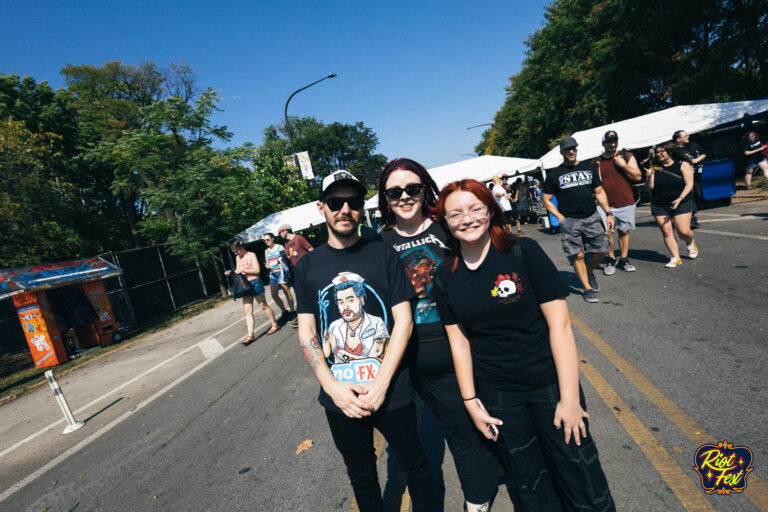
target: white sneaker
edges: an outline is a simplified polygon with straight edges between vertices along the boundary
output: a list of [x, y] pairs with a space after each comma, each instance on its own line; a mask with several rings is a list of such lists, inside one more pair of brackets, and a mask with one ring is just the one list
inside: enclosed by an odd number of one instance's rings
[[694, 240], [693, 242], [692, 240], [692, 244], [686, 246], [688, 254], [689, 259], [696, 259], [698, 255], [699, 252], [697, 247]]
[[667, 268], [673, 268], [679, 266], [682, 262], [682, 261], [679, 257], [677, 258], [672, 257], [669, 261], [665, 266]]

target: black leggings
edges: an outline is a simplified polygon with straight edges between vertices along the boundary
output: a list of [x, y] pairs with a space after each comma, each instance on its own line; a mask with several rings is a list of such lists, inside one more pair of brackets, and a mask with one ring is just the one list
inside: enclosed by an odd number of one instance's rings
[[428, 512], [432, 510], [433, 502], [432, 478], [423, 449], [417, 438], [416, 411], [414, 404], [388, 411], [379, 411], [370, 416], [359, 419], [350, 418], [342, 414], [325, 410], [334, 443], [343, 457], [360, 512], [383, 512], [383, 502], [376, 467], [376, 456], [373, 443], [373, 428], [379, 430], [396, 455], [399, 465], [406, 473], [409, 492], [414, 512]]
[[484, 438], [475, 426], [465, 408], [460, 392], [455, 373], [438, 374], [418, 373], [415, 379], [416, 388], [419, 394], [441, 423], [448, 446], [452, 454], [465, 499], [471, 503], [478, 504], [488, 502], [497, 490], [500, 470], [492, 442]]

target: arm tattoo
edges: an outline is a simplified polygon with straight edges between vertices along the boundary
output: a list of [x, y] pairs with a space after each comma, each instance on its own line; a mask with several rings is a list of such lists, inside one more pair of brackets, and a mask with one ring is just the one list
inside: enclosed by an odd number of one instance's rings
[[319, 340], [317, 335], [314, 335], [313, 337], [307, 340], [300, 338], [300, 345], [305, 358], [307, 362], [314, 372], [315, 372], [324, 359], [320, 345]]

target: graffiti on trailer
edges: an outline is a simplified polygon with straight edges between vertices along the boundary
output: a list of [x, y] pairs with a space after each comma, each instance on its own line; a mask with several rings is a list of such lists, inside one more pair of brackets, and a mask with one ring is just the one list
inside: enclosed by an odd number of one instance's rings
[[97, 279], [102, 279], [116, 275], [122, 272], [119, 268], [98, 257], [94, 258], [8, 269], [0, 269], [0, 298], [4, 298], [27, 291], [49, 288], [66, 284], [91, 281]]

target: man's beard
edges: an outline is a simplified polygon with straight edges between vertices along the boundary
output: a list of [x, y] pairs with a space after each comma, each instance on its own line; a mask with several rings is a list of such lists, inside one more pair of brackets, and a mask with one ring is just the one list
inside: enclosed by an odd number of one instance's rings
[[[354, 218], [350, 217], [343, 218], [348, 220], [354, 225], [347, 230], [342, 231], [336, 228], [331, 222], [327, 222], [328, 228], [337, 238], [344, 239], [351, 238], [357, 235], [357, 229], [359, 225], [359, 221], [355, 222]], [[342, 220], [341, 218], [336, 220]]]

